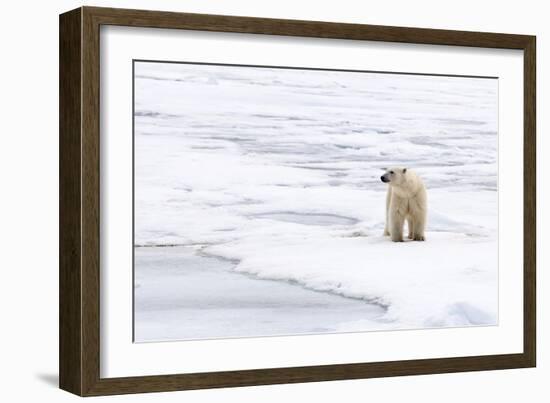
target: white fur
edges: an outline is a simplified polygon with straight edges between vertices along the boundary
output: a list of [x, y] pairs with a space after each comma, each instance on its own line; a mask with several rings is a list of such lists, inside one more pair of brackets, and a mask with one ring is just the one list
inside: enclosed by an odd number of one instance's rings
[[403, 241], [403, 232], [405, 220], [407, 221], [409, 232], [407, 238], [418, 241], [425, 241], [425, 230], [427, 215], [427, 198], [426, 189], [420, 177], [413, 171], [409, 169], [398, 167], [394, 167], [386, 170], [385, 174], [380, 178], [388, 183], [388, 188], [386, 200], [386, 222], [384, 235], [390, 236], [392, 241], [397, 242]]

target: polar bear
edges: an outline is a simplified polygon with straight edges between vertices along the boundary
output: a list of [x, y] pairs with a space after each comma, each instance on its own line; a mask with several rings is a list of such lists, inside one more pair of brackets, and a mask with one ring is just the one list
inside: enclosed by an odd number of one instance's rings
[[409, 169], [400, 167], [395, 167], [384, 170], [386, 171], [381, 177], [382, 182], [389, 183], [386, 200], [386, 221], [384, 233], [385, 236], [391, 236], [391, 240], [395, 242], [402, 242], [404, 223], [406, 219], [408, 226], [408, 238], [417, 241], [425, 241], [425, 235], [424, 233], [426, 224], [427, 214], [427, 198], [426, 189], [420, 177], [413, 171]]

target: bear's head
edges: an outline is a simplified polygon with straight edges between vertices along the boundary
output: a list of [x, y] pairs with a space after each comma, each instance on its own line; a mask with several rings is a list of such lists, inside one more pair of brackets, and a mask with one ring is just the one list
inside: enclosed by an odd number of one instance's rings
[[394, 167], [385, 169], [385, 173], [381, 177], [381, 182], [388, 183], [397, 187], [407, 180], [406, 179], [407, 168], [397, 167]]

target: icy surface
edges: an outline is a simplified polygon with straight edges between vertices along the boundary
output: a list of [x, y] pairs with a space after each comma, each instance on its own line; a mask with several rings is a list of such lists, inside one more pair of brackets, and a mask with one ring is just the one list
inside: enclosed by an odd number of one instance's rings
[[364, 301], [339, 296], [326, 292], [311, 291], [299, 285], [284, 281], [264, 280], [232, 272], [233, 263], [216, 258], [200, 256], [192, 247], [156, 247], [152, 248], [136, 248], [136, 258], [139, 262], [139, 269], [136, 273], [135, 283], [136, 303], [135, 329], [136, 341], [158, 341], [192, 339], [288, 335], [342, 331], [360, 331], [365, 329], [365, 322], [378, 321], [384, 314], [384, 308]]
[[[498, 312], [497, 285], [498, 281], [497, 242], [498, 207], [497, 188], [497, 79], [491, 79], [338, 72], [138, 62], [135, 66], [135, 244], [140, 245], [194, 245], [202, 255], [231, 260], [235, 272], [252, 274], [257, 278], [295, 282], [306, 288], [380, 304], [386, 308], [381, 317], [337, 323], [338, 330], [416, 328], [497, 324]], [[428, 188], [429, 211], [426, 242], [393, 243], [383, 236], [386, 185], [379, 180], [382, 167], [403, 165], [416, 170]], [[179, 306], [175, 303], [154, 321], [174, 338], [195, 337], [186, 333], [189, 320], [178, 320]], [[136, 291], [136, 332], [152, 326]], [[179, 272], [169, 249], [178, 257], [177, 248], [164, 248], [166, 258], [174, 268], [174, 277], [185, 276], [184, 259]], [[152, 267], [136, 253], [136, 278]], [[317, 332], [337, 326], [324, 320], [302, 331]], [[267, 335], [287, 332], [282, 321], [278, 327], [263, 328]], [[157, 287], [157, 293], [177, 293], [176, 279], [170, 292]], [[288, 310], [289, 322], [297, 311]], [[205, 302], [197, 298], [197, 310]], [[218, 281], [215, 275], [202, 280]]]

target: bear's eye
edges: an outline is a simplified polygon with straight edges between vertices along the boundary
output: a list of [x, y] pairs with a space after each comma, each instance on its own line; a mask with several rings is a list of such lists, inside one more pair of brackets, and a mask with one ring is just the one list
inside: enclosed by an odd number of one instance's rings
[[394, 174], [394, 171], [390, 171], [390, 174]]

